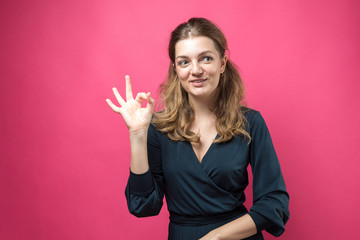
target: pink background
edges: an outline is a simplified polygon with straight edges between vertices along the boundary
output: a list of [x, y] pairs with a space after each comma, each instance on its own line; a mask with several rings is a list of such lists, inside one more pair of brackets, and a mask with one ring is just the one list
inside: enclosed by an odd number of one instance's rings
[[[124, 74], [131, 74], [134, 91], [150, 91], [156, 96], [157, 86], [164, 80], [169, 60], [166, 50], [171, 30], [179, 24], [194, 16], [206, 17], [216, 22], [227, 35], [232, 59], [238, 64], [246, 86], [248, 105], [260, 111], [266, 120], [274, 141], [291, 198], [291, 217], [285, 233], [278, 239], [356, 239], [359, 224], [360, 126], [359, 96], [360, 90], [360, 28], [359, 1], [300, 0], [188, 1], [149, 1], [75, 0], [54, 1], [42, 0], [2, 0], [0, 4], [0, 111], [0, 240], [69, 240], [166, 239], [168, 214], [165, 208], [158, 217], [138, 219], [128, 213], [124, 195], [124, 190], [129, 172], [129, 145], [127, 129], [120, 116], [113, 113], [104, 101], [109, 97], [113, 99], [111, 88], [115, 85], [124, 94]], [[266, 233], [266, 239], [275, 239]]]

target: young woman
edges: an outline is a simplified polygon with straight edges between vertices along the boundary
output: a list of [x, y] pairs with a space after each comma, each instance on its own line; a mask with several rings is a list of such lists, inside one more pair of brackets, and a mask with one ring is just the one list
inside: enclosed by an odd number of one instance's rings
[[[269, 132], [260, 113], [242, 105], [244, 89], [238, 72], [226, 54], [227, 44], [225, 36], [215, 24], [203, 18], [192, 18], [188, 22], [181, 24], [172, 32], [169, 47], [170, 64], [167, 81], [161, 85], [161, 95], [164, 109], [153, 114], [154, 101], [149, 93], [138, 93], [134, 99], [132, 94], [130, 78], [126, 75], [126, 100], [123, 99], [114, 87], [113, 90], [120, 107], [116, 106], [107, 98], [107, 102], [114, 111], [121, 114], [130, 132], [131, 154], [131, 169], [126, 190], [126, 195], [130, 212], [136, 216], [143, 217], [157, 215], [161, 209], [165, 195], [170, 216], [169, 240], [264, 239], [260, 231], [265, 230], [278, 237], [285, 231], [284, 226], [289, 218], [288, 202], [289, 198], [278, 161]], [[245, 198], [244, 191], [248, 183], [247, 164], [251, 165], [253, 176], [253, 205], [248, 211], [244, 206]], [[142, 109], [141, 104], [145, 99], [148, 105]]]

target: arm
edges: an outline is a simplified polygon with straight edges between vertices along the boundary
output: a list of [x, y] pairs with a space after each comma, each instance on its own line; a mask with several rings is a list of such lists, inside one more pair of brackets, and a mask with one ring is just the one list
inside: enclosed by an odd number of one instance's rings
[[[127, 199], [129, 211], [136, 216], [141, 217], [155, 215], [159, 212], [162, 206], [163, 193], [161, 165], [157, 164], [161, 161], [158, 142], [153, 128], [149, 128], [154, 106], [154, 102], [149, 93], [138, 93], [134, 100], [131, 88], [130, 76], [126, 76], [126, 102], [120, 95], [116, 88], [113, 89], [114, 94], [120, 106], [119, 108], [108, 99], [105, 100], [114, 112], [121, 114], [129, 130], [131, 150], [131, 157], [130, 174], [127, 186], [125, 191]], [[154, 162], [152, 171], [150, 173], [149, 161], [150, 157]], [[144, 98], [147, 102], [147, 106], [144, 108], [141, 107]], [[150, 145], [147, 139], [150, 137]]]
[[160, 141], [159, 133], [153, 125], [150, 125], [147, 135], [147, 157], [149, 161], [149, 170], [144, 173], [137, 174], [130, 171], [130, 175], [128, 181], [125, 192], [130, 213], [138, 217], [143, 217], [157, 215], [160, 211], [163, 205], [164, 187], [162, 168]]
[[[116, 98], [121, 107], [117, 107], [116, 105], [112, 103], [110, 99], [106, 99], [106, 101], [113, 111], [117, 113], [121, 114], [129, 130], [130, 135], [131, 153], [131, 171], [137, 174], [145, 173], [149, 168], [148, 164], [147, 149], [147, 134], [151, 119], [154, 107], [154, 100], [151, 98], [150, 93], [138, 93], [135, 99], [133, 97], [131, 83], [129, 76], [125, 76], [126, 82], [126, 101], [123, 99], [116, 88], [113, 88], [113, 91]], [[147, 100], [147, 106], [144, 108], [140, 107], [144, 99]]]
[[264, 120], [259, 112], [253, 111], [251, 118], [249, 115], [250, 132], [252, 139], [250, 146], [250, 162], [253, 175], [253, 205], [250, 209], [249, 215], [251, 216], [256, 225], [258, 232], [264, 230], [275, 236], [280, 236], [285, 230], [285, 225], [289, 218], [289, 198], [280, 166], [272, 141], [269, 131]]
[[147, 150], [147, 145], [148, 129], [142, 129], [136, 132], [130, 132], [130, 136], [131, 156], [131, 164], [130, 168], [132, 173], [138, 174], [142, 174], [148, 171], [149, 169]]

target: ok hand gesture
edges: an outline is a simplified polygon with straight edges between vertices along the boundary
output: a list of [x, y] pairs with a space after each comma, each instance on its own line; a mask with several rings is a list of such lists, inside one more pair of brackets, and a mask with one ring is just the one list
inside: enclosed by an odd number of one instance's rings
[[[135, 133], [142, 130], [147, 130], [150, 124], [154, 108], [154, 99], [150, 96], [150, 92], [146, 93], [142, 92], [138, 93], [135, 99], [133, 97], [131, 86], [130, 76], [125, 76], [126, 82], [126, 101], [122, 98], [118, 91], [115, 87], [112, 89], [115, 96], [117, 100], [121, 107], [119, 107], [112, 103], [111, 99], [106, 99], [106, 101], [113, 111], [121, 114], [128, 128], [130, 133]], [[144, 98], [147, 102], [147, 106], [144, 108], [141, 107]]]

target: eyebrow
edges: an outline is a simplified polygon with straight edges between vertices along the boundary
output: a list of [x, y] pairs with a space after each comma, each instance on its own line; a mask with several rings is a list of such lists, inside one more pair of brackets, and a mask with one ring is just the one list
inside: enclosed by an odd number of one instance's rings
[[[212, 51], [208, 50], [203, 52], [202, 52], [197, 56], [199, 56], [210, 53], [213, 54], [214, 54]], [[176, 59], [179, 58], [187, 58], [187, 56], [181, 55], [179, 56], [177, 56]]]

